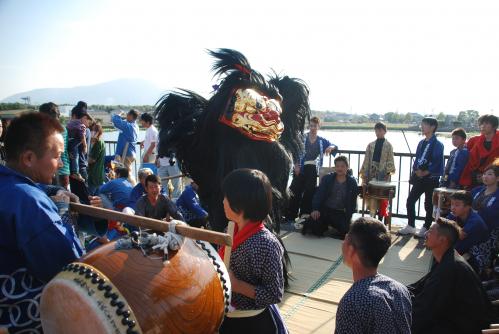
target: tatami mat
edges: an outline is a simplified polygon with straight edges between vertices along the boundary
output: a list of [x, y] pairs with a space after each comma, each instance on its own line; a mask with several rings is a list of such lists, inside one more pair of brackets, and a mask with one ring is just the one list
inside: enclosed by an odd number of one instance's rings
[[[290, 281], [290, 285], [280, 306], [282, 314], [291, 333], [330, 333], [334, 332], [335, 317], [337, 305], [346, 291], [350, 288], [353, 281], [351, 270], [342, 263], [341, 248], [342, 241], [330, 238], [318, 238], [311, 236], [304, 236], [296, 232], [289, 232], [282, 237], [290, 256], [292, 265], [291, 270], [294, 279]], [[429, 252], [424, 247], [422, 241], [411, 237], [401, 237], [393, 235], [392, 245], [379, 267], [379, 272], [406, 284], [414, 282], [424, 275], [429, 269], [431, 257]]]

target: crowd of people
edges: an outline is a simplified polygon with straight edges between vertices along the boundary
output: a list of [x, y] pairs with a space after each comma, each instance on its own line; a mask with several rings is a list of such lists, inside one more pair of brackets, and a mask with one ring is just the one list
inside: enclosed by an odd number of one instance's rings
[[[453, 150], [445, 167], [443, 145], [435, 135], [439, 123], [433, 118], [423, 118], [421, 126], [424, 139], [418, 144], [410, 181], [412, 185], [407, 201], [408, 225], [397, 233], [422, 237], [435, 258], [430, 272], [419, 281], [407, 287], [376, 270], [391, 244], [390, 232], [380, 220], [368, 217], [352, 220], [359, 194], [364, 192], [352, 175], [347, 157], [339, 155], [334, 160], [334, 171], [317, 180], [325, 155], [336, 155], [338, 147], [319, 135], [320, 121], [316, 116], [310, 120], [310, 131], [304, 135], [304, 153], [295, 163], [290, 191], [291, 198], [285, 219], [289, 220], [304, 217], [302, 232], [321, 236], [327, 233], [343, 240], [342, 253], [345, 264], [352, 269], [354, 283], [339, 303], [336, 320], [336, 333], [474, 333], [487, 326], [494, 318], [493, 310], [479, 279], [491, 274], [499, 229], [499, 162], [499, 143], [497, 116], [486, 115], [479, 118], [481, 135], [468, 139], [463, 128], [452, 131]], [[37, 307], [43, 286], [65, 265], [83, 256], [87, 251], [130, 232], [134, 228], [115, 221], [104, 221], [81, 215], [73, 225], [68, 204], [73, 201], [161, 220], [182, 220], [195, 227], [209, 228], [209, 216], [197, 195], [197, 184], [193, 182], [182, 190], [179, 166], [173, 151], [166, 156], [158, 156], [159, 139], [152, 115], [131, 110], [125, 114], [114, 114], [111, 119], [119, 134], [114, 156], [106, 156], [102, 126], [90, 116], [86, 102], [81, 101], [72, 110], [71, 119], [63, 127], [57, 105], [51, 102], [41, 105], [38, 112], [24, 114], [12, 120], [7, 131], [0, 129], [0, 206], [0, 275], [2, 283], [0, 326], [15, 332], [31, 329], [42, 332]], [[286, 273], [283, 267], [285, 250], [275, 235], [266, 229], [263, 223], [272, 211], [272, 184], [263, 172], [250, 169], [237, 169], [226, 176], [222, 185], [225, 216], [237, 224], [231, 258], [232, 306], [241, 313], [228, 312], [219, 333], [286, 333], [285, 325], [276, 305], [282, 300]], [[380, 122], [373, 127], [377, 139], [368, 145], [359, 176], [363, 187], [373, 180], [388, 182], [395, 171], [392, 145], [384, 138], [388, 127]], [[432, 191], [439, 186], [456, 190], [451, 197], [451, 213], [433, 223]], [[426, 216], [424, 226], [417, 232], [415, 228], [415, 204], [424, 192]], [[368, 206], [372, 214], [382, 219], [388, 215], [388, 201], [369, 200]], [[137, 183], [131, 170], [137, 155], [136, 145], [143, 147]], [[145, 140], [139, 144], [137, 119], [146, 130]], [[224, 247], [219, 251], [223, 259]]]

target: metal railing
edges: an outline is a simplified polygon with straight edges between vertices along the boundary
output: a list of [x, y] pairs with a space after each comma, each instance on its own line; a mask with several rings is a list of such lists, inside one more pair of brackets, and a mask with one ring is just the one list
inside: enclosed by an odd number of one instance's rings
[[[394, 153], [396, 171], [392, 178], [392, 182], [396, 183], [397, 187], [396, 195], [393, 201], [392, 210], [393, 217], [403, 218], [407, 218], [406, 205], [406, 200], [411, 186], [408, 181], [410, 177], [412, 168], [413, 160], [416, 154], [404, 153]], [[339, 150], [337, 154], [347, 156], [349, 161], [350, 167], [353, 171], [353, 175], [359, 182], [359, 174], [366, 151], [348, 150]], [[132, 172], [137, 180], [137, 172], [140, 166], [140, 159], [143, 150], [138, 143], [136, 146], [137, 157], [132, 166]], [[416, 219], [424, 219], [425, 210], [424, 207], [424, 193], [417, 203], [416, 212]], [[114, 155], [116, 148], [117, 141], [105, 141], [106, 155]], [[328, 165], [332, 167], [333, 159], [330, 155]], [[447, 154], [444, 158], [446, 162], [449, 157]]]
[[[410, 177], [415, 154], [405, 153], [394, 153], [394, 160], [396, 171], [391, 180], [393, 182], [397, 185], [396, 195], [393, 201], [392, 208], [392, 217], [407, 218], [406, 202], [411, 186], [408, 181]], [[347, 157], [354, 176], [360, 185], [359, 174], [365, 154], [365, 151], [350, 150], [338, 150], [338, 154], [346, 156]], [[424, 193], [418, 201], [416, 205], [416, 219], [424, 219], [425, 212], [424, 205]], [[333, 159], [330, 155], [329, 160], [329, 166], [333, 166]], [[446, 155], [444, 157], [444, 164], [450, 156]]]

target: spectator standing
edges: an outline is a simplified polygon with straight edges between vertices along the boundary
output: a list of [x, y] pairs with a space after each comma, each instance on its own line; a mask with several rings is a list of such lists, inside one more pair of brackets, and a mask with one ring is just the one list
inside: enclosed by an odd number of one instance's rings
[[462, 189], [460, 182], [461, 175], [468, 161], [469, 157], [469, 152], [466, 146], [466, 133], [463, 128], [459, 128], [452, 131], [452, 145], [457, 148], [450, 152], [450, 156], [444, 169], [444, 174], [441, 179], [440, 183], [440, 187], [446, 187], [454, 189]]
[[473, 142], [468, 145], [469, 152], [469, 160], [462, 174], [460, 181], [463, 186], [467, 188], [473, 188], [476, 186], [481, 185], [482, 180], [481, 176], [487, 166], [491, 165], [496, 158], [499, 157], [499, 134], [497, 133], [498, 119], [495, 115], [483, 115], [478, 119], [481, 135], [472, 138], [469, 140]]
[[127, 169], [131, 172], [131, 164], [135, 161], [136, 147], [138, 135], [138, 127], [136, 123], [138, 113], [135, 109], [131, 109], [126, 115], [125, 119], [122, 119], [121, 114], [114, 114], [111, 119], [114, 125], [119, 131], [115, 154], [115, 160], [123, 163]]
[[[374, 125], [375, 134], [377, 139], [369, 144], [366, 149], [365, 156], [361, 169], [359, 173], [362, 180], [362, 185], [365, 189], [371, 180], [379, 181], [390, 181], [391, 175], [395, 173], [395, 169], [393, 149], [392, 145], [387, 141], [385, 137], [387, 130], [386, 124], [379, 122]], [[368, 201], [368, 206], [371, 213], [373, 216], [379, 210], [379, 216], [384, 217], [388, 216], [388, 200], [379, 200], [370, 198]]]
[[[433, 211], [433, 205], [432, 200], [433, 190], [438, 187], [440, 178], [443, 174], [444, 168], [444, 146], [437, 138], [435, 134], [438, 127], [438, 122], [435, 118], [427, 117], [421, 121], [421, 130], [425, 138], [419, 142], [416, 152], [416, 157], [413, 164], [410, 182], [412, 185], [406, 204], [408, 220], [408, 225], [397, 232], [400, 235], [414, 234], [422, 239], [432, 223], [433, 219], [432, 215]], [[415, 224], [415, 219], [416, 215], [415, 206], [422, 194], [426, 194], [424, 204], [426, 216], [424, 226], [418, 231], [416, 231]]]
[[311, 117], [309, 125], [309, 132], [304, 137], [304, 142], [305, 150], [299, 161], [294, 161], [293, 179], [290, 188], [291, 194], [288, 211], [286, 215], [286, 220], [294, 220], [300, 214], [309, 214], [312, 210], [312, 201], [317, 185], [317, 179], [320, 167], [323, 165], [323, 157], [337, 150], [337, 146], [331, 143], [326, 139], [318, 135], [318, 131], [320, 127], [320, 121], [318, 117]]
[[141, 163], [155, 163], [156, 159], [157, 151], [158, 131], [153, 123], [153, 117], [148, 113], [143, 113], [140, 117], [140, 121], [142, 126], [146, 129], [145, 138], [143, 142], [141, 142], [141, 147], [144, 149]]
[[100, 186], [104, 183], [104, 169], [105, 147], [104, 143], [101, 139], [103, 131], [100, 123], [94, 123], [91, 128], [91, 147], [88, 162], [89, 166], [88, 173], [88, 177], [89, 191], [91, 195], [95, 194]]

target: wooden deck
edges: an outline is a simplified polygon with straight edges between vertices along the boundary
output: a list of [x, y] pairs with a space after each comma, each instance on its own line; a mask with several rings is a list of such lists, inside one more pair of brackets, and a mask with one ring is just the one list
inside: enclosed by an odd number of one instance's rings
[[[290, 333], [296, 334], [305, 333], [333, 333], [335, 326], [335, 317], [338, 304], [343, 295], [350, 287], [353, 282], [351, 270], [343, 264], [341, 250], [342, 241], [326, 237], [303, 236], [298, 231], [283, 231], [282, 238], [291, 257], [292, 273], [294, 278], [286, 292], [283, 301], [279, 306]], [[403, 237], [392, 234], [392, 245], [380, 264], [379, 272], [395, 279], [404, 284], [413, 283], [429, 271], [431, 260], [431, 254], [423, 245], [423, 240], [407, 236]]]

